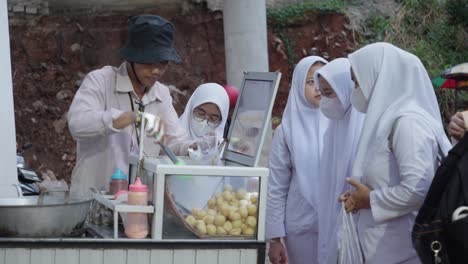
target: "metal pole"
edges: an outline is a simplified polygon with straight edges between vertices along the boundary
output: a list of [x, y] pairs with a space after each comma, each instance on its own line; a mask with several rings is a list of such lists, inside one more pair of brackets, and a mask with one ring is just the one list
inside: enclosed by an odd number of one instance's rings
[[12, 82], [9, 37], [7, 0], [0, 0], [0, 61], [3, 63], [0, 63], [0, 105], [1, 109], [0, 114], [0, 122], [1, 126], [0, 133], [0, 197], [16, 197], [17, 193], [16, 189], [13, 185], [18, 183], [17, 177], [16, 160], [16, 148], [15, 125], [14, 116], [13, 95]]
[[226, 66], [227, 84], [240, 87], [244, 71], [257, 71], [264, 72], [269, 70], [268, 61], [267, 30], [266, 15], [266, 5], [265, 0], [225, 0], [223, 10], [224, 32]]

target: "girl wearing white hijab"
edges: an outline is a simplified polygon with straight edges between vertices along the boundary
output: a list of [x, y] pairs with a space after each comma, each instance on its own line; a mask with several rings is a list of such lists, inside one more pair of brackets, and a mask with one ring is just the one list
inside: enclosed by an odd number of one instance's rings
[[347, 181], [354, 187], [354, 191], [342, 194], [340, 200], [346, 201], [346, 211], [358, 212], [357, 229], [366, 264], [420, 263], [411, 241], [411, 231], [417, 211], [423, 202], [438, 164], [438, 159], [447, 153], [451, 146], [444, 132], [439, 109], [430, 79], [423, 65], [417, 57], [388, 43], [376, 43], [367, 46], [349, 55], [355, 87], [351, 101], [356, 110], [367, 113], [352, 173], [353, 178]]
[[[282, 123], [275, 131], [269, 159], [270, 176], [268, 185], [267, 214], [266, 223], [267, 237], [270, 241], [269, 257], [272, 264], [285, 263], [295, 264], [310, 263], [317, 258], [316, 252], [317, 246], [317, 200], [320, 158], [323, 134], [326, 128], [326, 119], [319, 111], [320, 93], [315, 90], [313, 76], [314, 72], [328, 62], [322, 58], [314, 55], [303, 59], [298, 63], [294, 71], [288, 101], [283, 116]], [[284, 238], [287, 250], [287, 255], [283, 245], [279, 239]]]
[[[217, 145], [223, 138], [224, 129], [228, 115], [229, 109], [229, 98], [226, 91], [221, 85], [214, 83], [206, 83], [197, 87], [188, 102], [184, 112], [179, 119], [181, 126], [185, 128], [192, 141], [209, 143], [214, 150], [217, 151]], [[168, 181], [169, 191], [174, 194], [175, 201], [182, 207], [189, 211], [195, 208], [203, 208], [207, 202], [220, 186], [222, 178], [218, 178], [205, 176], [197, 176], [199, 177], [182, 178], [170, 177]], [[210, 162], [213, 157], [211, 153], [206, 155], [200, 154], [204, 157], [201, 162]], [[197, 195], [193, 195], [193, 189], [198, 190]], [[215, 138], [214, 142], [206, 142], [213, 138]]]
[[218, 140], [222, 140], [225, 126], [229, 110], [229, 98], [225, 90], [221, 85], [214, 83], [206, 83], [197, 87], [197, 88], [189, 99], [184, 112], [179, 119], [181, 124], [186, 130], [193, 140], [201, 139], [205, 135], [210, 132], [215, 134]]
[[354, 86], [351, 77], [350, 64], [347, 58], [340, 58], [332, 61], [317, 71], [314, 76], [315, 82], [321, 92], [322, 98], [320, 105], [321, 112], [330, 120], [328, 128], [325, 133], [320, 168], [321, 169], [320, 178], [318, 202], [319, 233], [318, 246], [318, 263], [337, 263], [337, 235], [338, 225], [337, 221], [341, 207], [337, 199], [338, 196], [345, 191], [346, 183], [346, 179], [351, 173], [352, 166], [356, 152], [359, 139], [364, 121], [365, 115], [354, 109], [351, 104], [351, 96]]

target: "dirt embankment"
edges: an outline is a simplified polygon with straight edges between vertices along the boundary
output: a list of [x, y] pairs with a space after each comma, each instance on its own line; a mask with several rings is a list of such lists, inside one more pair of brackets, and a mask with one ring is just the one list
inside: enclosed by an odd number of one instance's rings
[[[69, 180], [76, 156], [75, 143], [69, 133], [66, 122], [66, 114], [74, 95], [86, 73], [106, 65], [119, 65], [118, 49], [123, 45], [127, 34], [126, 22], [129, 15], [118, 15], [96, 16], [90, 15], [57, 14], [27, 19], [23, 18], [10, 18], [10, 31], [17, 142], [19, 146], [30, 141], [34, 147], [26, 152], [26, 158], [32, 167], [44, 172]], [[145, 13], [158, 14], [172, 21], [176, 27], [175, 45], [183, 60], [182, 65], [171, 65], [162, 81], [171, 86], [175, 109], [181, 113], [192, 91], [203, 82], [217, 82], [222, 84], [226, 82], [224, 53], [222, 12], [212, 12], [201, 6], [193, 8], [188, 14], [173, 12], [163, 13], [147, 9]], [[308, 55], [320, 55], [332, 58], [344, 56], [354, 48], [354, 39], [347, 27], [348, 21], [343, 15], [330, 13], [308, 15], [284, 31], [291, 46], [285, 45], [285, 41], [272, 31], [272, 24], [269, 24], [268, 39], [270, 66], [270, 71], [281, 71], [283, 75], [273, 113], [276, 116], [280, 116], [286, 104], [293, 67], [287, 60], [294, 52], [296, 60]]]

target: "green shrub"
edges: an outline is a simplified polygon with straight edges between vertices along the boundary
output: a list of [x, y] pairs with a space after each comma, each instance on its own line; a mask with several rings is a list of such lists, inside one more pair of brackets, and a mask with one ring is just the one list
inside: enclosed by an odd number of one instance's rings
[[466, 27], [468, 27], [468, 1], [466, 0], [447, 0], [446, 7], [446, 11], [448, 14], [451, 24], [456, 25], [460, 25]]

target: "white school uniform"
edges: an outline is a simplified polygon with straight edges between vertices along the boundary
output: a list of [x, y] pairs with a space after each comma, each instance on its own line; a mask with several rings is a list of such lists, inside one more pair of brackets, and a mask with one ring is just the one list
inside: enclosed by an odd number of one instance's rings
[[318, 246], [318, 263], [337, 263], [337, 238], [338, 224], [337, 220], [341, 209], [341, 205], [338, 201], [339, 195], [344, 192], [347, 187], [345, 178], [351, 175], [352, 166], [356, 152], [359, 139], [364, 121], [365, 114], [359, 112], [352, 107], [350, 99], [354, 84], [351, 79], [350, 64], [347, 58], [340, 58], [334, 60], [326, 65], [316, 72], [314, 77], [316, 85], [318, 85], [318, 75], [325, 79], [334, 90], [341, 104], [346, 111], [344, 115], [341, 119], [330, 119], [328, 128], [324, 136], [323, 151], [321, 158], [320, 188], [320, 194], [318, 200], [319, 235]]
[[411, 231], [417, 211], [423, 202], [438, 163], [437, 157], [447, 152], [451, 146], [443, 129], [438, 104], [428, 75], [423, 65], [417, 57], [388, 43], [376, 43], [367, 46], [351, 54], [349, 59], [357, 80], [368, 103], [367, 113], [353, 169], [352, 175], [371, 188], [370, 199], [371, 209], [358, 211], [357, 229], [366, 264], [420, 263], [411, 242]]
[[294, 71], [288, 102], [283, 117], [282, 124], [276, 129], [269, 160], [270, 175], [268, 187], [267, 213], [266, 226], [268, 239], [279, 237], [286, 237], [285, 241], [290, 264], [311, 263], [316, 259], [317, 249], [317, 207], [316, 203], [318, 190], [318, 183], [320, 171], [320, 156], [322, 145], [323, 134], [326, 128], [327, 120], [320, 112], [319, 108], [315, 108], [306, 100], [304, 91], [307, 74], [312, 65], [318, 61], [326, 63], [321, 57], [311, 56], [303, 59], [299, 62]]

